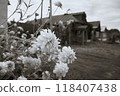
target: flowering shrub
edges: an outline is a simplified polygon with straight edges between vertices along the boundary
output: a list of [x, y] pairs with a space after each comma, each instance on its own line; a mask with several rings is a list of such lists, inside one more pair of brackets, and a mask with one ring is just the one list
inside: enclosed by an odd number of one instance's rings
[[[26, 38], [26, 34], [22, 34], [22, 35], [20, 38], [10, 39], [9, 40], [10, 43], [8, 52], [4, 52], [3, 54], [3, 58], [4, 58], [3, 62], [0, 62], [0, 71], [1, 75], [0, 76], [0, 80], [6, 74], [10, 74], [7, 72], [11, 72], [10, 76], [8, 77], [14, 77], [14, 79], [19, 80], [40, 79], [45, 80], [58, 79], [62, 79], [63, 76], [64, 78], [69, 70], [68, 64], [72, 63], [74, 62], [76, 58], [74, 50], [69, 46], [70, 47], [63, 46], [65, 47], [61, 48], [59, 40], [51, 30], [50, 30], [45, 29], [40, 31], [40, 34], [36, 39], [33, 35], [34, 39], [30, 40], [27, 40]], [[16, 34], [12, 31], [10, 31], [10, 36], [14, 34]], [[30, 45], [26, 46], [26, 42], [30, 42], [28, 44]], [[20, 27], [18, 27], [19, 30], [24, 30]], [[16, 40], [17, 39], [19, 40]]]

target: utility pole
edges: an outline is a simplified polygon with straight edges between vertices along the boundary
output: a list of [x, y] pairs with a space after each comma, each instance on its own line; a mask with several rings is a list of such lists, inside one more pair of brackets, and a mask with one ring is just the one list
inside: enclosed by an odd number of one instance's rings
[[35, 16], [33, 27], [33, 34], [35, 32], [36, 20], [36, 13]]
[[42, 0], [41, 9], [41, 16], [40, 23], [42, 26], [42, 22], [43, 14], [43, 0]]
[[50, 17], [50, 28], [52, 31], [52, 0], [50, 0], [50, 15], [49, 13]]

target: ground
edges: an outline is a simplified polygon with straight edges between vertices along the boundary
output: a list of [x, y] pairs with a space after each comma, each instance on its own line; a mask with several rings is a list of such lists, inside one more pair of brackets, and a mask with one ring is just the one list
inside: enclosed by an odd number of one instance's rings
[[77, 59], [73, 64], [69, 65], [70, 68], [69, 71], [64, 79], [71, 80], [114, 80], [119, 79], [120, 81], [120, 44], [110, 44], [99, 42], [93, 42], [91, 43], [83, 46], [78, 45], [74, 45], [71, 47], [75, 50]]

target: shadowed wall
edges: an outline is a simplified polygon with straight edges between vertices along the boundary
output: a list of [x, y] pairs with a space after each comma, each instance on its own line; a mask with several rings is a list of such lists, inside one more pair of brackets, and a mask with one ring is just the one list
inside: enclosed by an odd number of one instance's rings
[[[5, 26], [7, 26], [7, 22], [4, 21], [8, 18], [7, 17], [7, 12], [8, 0], [0, 0], [0, 26], [1, 24]], [[6, 23], [2, 24], [4, 22]]]

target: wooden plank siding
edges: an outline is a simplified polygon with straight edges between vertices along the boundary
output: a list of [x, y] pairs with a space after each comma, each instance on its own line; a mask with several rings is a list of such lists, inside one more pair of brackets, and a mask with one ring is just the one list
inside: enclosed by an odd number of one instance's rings
[[[7, 27], [7, 10], [8, 4], [8, 0], [0, 0], [0, 32], [3, 32], [0, 34], [3, 34], [4, 28], [2, 27]], [[6, 31], [7, 33], [7, 30]]]
[[[3, 24], [3, 26], [7, 26], [7, 22], [6, 19], [7, 19], [7, 6], [8, 6], [8, 0], [0, 0], [0, 25]], [[4, 21], [5, 23], [3, 23]], [[6, 21], [6, 22], [5, 21]]]

